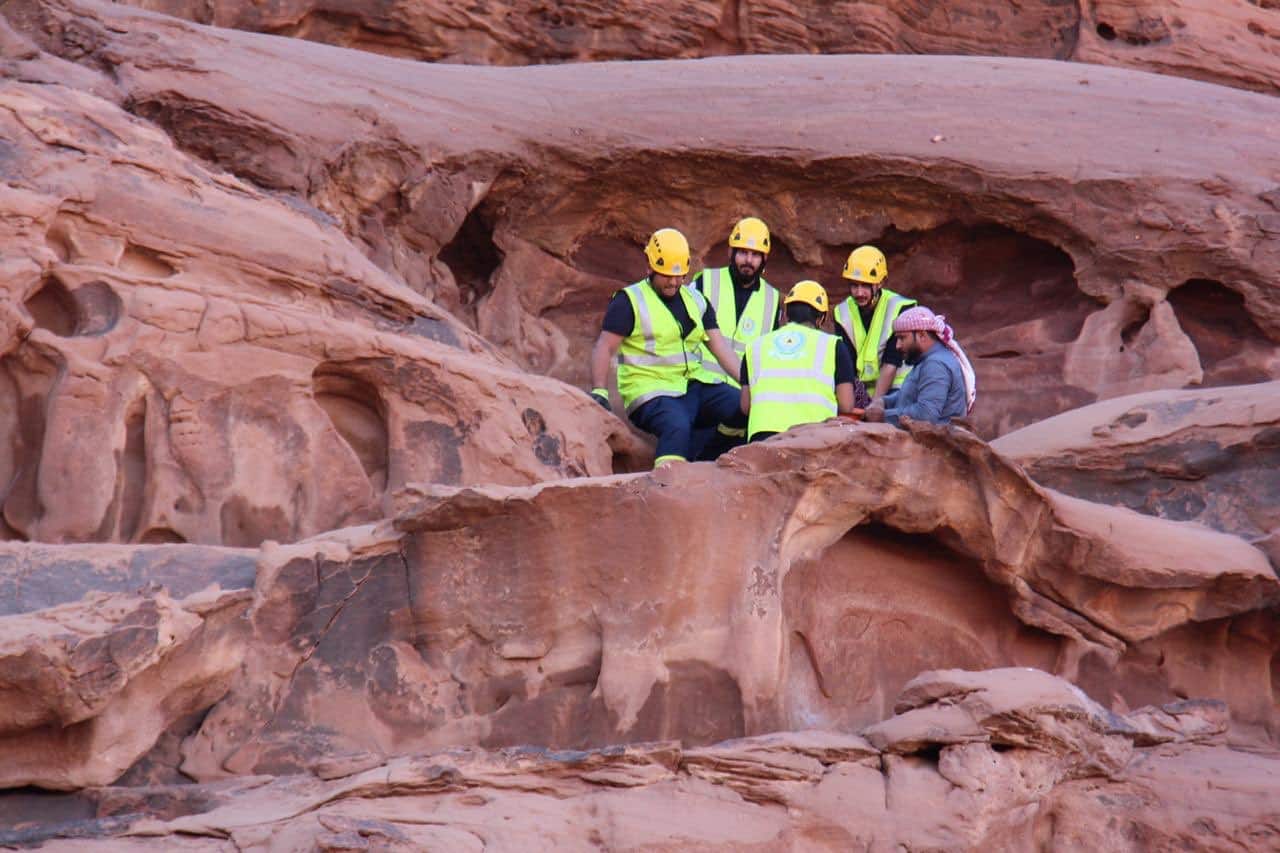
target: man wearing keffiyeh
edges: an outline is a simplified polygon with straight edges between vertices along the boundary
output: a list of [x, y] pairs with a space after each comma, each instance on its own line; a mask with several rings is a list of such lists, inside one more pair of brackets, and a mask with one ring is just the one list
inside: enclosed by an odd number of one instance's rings
[[905, 310], [894, 320], [893, 327], [896, 343], [907, 364], [914, 366], [899, 390], [888, 395], [884, 402], [877, 401], [866, 412], [866, 421], [885, 421], [899, 426], [902, 417], [938, 424], [945, 424], [970, 412], [977, 394], [973, 369], [944, 317], [923, 306], [917, 306]]

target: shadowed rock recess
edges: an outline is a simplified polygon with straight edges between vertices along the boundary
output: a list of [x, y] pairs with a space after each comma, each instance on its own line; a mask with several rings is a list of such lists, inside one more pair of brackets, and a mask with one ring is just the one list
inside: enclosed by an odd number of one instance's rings
[[[115, 851], [474, 850], [1263, 850], [1280, 848], [1280, 514], [1276, 509], [1280, 406], [1280, 113], [1274, 90], [1273, 51], [1227, 38], [1267, 37], [1275, 4], [964, 3], [386, 4], [144, 4], [190, 18], [303, 38], [246, 33], [95, 0], [8, 0], [0, 19], [0, 848]], [[849, 248], [874, 239], [889, 253], [892, 283], [948, 315], [978, 368], [976, 430], [835, 423], [807, 426], [704, 463], [650, 471], [650, 443], [584, 395], [586, 353], [609, 293], [642, 274], [639, 245], [656, 226], [685, 229], [700, 263], [720, 264], [729, 223], [748, 212], [765, 217], [777, 238], [767, 272], [780, 285], [813, 275], [832, 285]], [[982, 52], [995, 46], [1028, 59], [945, 56], [751, 56], [668, 62], [489, 68], [411, 60], [525, 64], [586, 58], [776, 52]], [[1064, 57], [1155, 69], [1239, 87], [1050, 60]]]

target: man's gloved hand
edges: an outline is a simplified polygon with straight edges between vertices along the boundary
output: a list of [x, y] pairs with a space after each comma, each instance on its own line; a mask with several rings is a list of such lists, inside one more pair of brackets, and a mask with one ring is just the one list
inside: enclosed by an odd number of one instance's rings
[[608, 392], [606, 388], [593, 388], [589, 395], [607, 411], [612, 412], [612, 409]]

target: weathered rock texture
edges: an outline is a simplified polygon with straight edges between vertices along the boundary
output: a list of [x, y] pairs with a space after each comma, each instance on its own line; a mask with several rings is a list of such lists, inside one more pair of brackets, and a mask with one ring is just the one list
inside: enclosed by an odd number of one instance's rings
[[183, 546], [121, 547], [81, 546], [46, 547], [7, 542], [0, 550], [0, 789], [34, 784], [45, 788], [70, 789], [113, 782], [151, 750], [163, 732], [186, 715], [204, 711], [223, 696], [241, 662], [247, 638], [244, 618], [255, 576], [256, 552]]
[[673, 0], [660, 4], [628, 1], [604, 4], [583, 0], [549, 4], [532, 0], [461, 5], [431, 0], [401, 0], [379, 3], [352, 0], [291, 0], [269, 4], [223, 0], [129, 0], [134, 5], [207, 24], [285, 35], [418, 60], [507, 65], [588, 60], [685, 58], [738, 54], [829, 53], [969, 54], [1075, 60], [1171, 74], [1275, 94], [1280, 90], [1280, 65], [1275, 42], [1280, 39], [1280, 9], [1266, 0], [1226, 3], [1209, 0], [1038, 0], [1029, 3], [1010, 0], [874, 0], [870, 2], [818, 2], [811, 0]]
[[87, 91], [9, 78], [0, 93], [0, 255], [3, 259], [0, 305], [0, 474], [4, 536], [41, 541], [189, 542], [254, 546], [266, 539], [287, 541], [383, 515], [383, 497], [408, 481], [532, 483], [547, 478], [612, 472], [611, 443], [626, 453], [641, 447], [618, 421], [601, 413], [588, 398], [558, 382], [525, 374], [450, 316], [376, 267], [322, 213], [293, 198], [272, 195], [182, 154], [157, 128]]
[[455, 749], [399, 758], [370, 769], [166, 788], [96, 790], [62, 808], [82, 819], [21, 825], [0, 834], [0, 844], [56, 840], [55, 849], [180, 850], [607, 850], [847, 850], [854, 849], [1037, 850], [1062, 846], [1135, 852], [1188, 845], [1203, 850], [1264, 849], [1280, 842], [1280, 823], [1271, 798], [1280, 779], [1280, 759], [1241, 754], [1212, 742], [1222, 725], [1219, 710], [1209, 704], [1144, 709], [1130, 717], [1111, 715], [1067, 683], [1033, 670], [924, 673], [904, 690], [895, 716], [860, 736], [817, 731], [762, 736], [691, 749], [671, 741], [579, 752]]
[[1114, 399], [1065, 413], [1001, 437], [991, 446], [1023, 465], [1031, 476], [1044, 485], [1095, 502], [1122, 505], [1149, 514], [1179, 520], [1191, 520], [1256, 541], [1280, 529], [1280, 383], [1273, 383], [1192, 391], [1151, 393]]
[[[661, 848], [762, 849], [1276, 846], [1276, 744], [1280, 737], [1280, 595], [1271, 507], [1225, 497], [1269, 488], [1226, 449], [1269, 450], [1269, 414], [1241, 412], [1230, 389], [1206, 405], [1125, 401], [1091, 438], [1124, 456], [1127, 430], [1152, 447], [1204, 434], [1212, 449], [1160, 471], [1217, 477], [1196, 517], [1228, 533], [1050, 492], [966, 430], [827, 423], [733, 452], [719, 463], [605, 477], [644, 463], [645, 443], [561, 379], [584, 384], [586, 351], [608, 292], [639, 274], [639, 241], [661, 224], [685, 228], [701, 260], [717, 262], [728, 223], [747, 211], [765, 216], [779, 238], [768, 272], [779, 282], [832, 274], [851, 245], [876, 239], [891, 253], [892, 283], [949, 314], [979, 367], [982, 432], [994, 435], [1082, 403], [1138, 391], [1279, 377], [1280, 130], [1275, 99], [1171, 78], [1026, 60], [783, 58], [521, 69], [432, 66], [194, 24], [91, 0], [10, 0], [0, 13], [0, 534], [54, 544], [7, 542], [0, 550], [0, 789], [0, 843], [180, 849]], [[1068, 37], [1071, 4], [1021, 7], [1027, 39]], [[1114, 501], [1104, 476], [1068, 489]], [[1145, 19], [1097, 30], [1133, 42]]]
[[946, 57], [784, 57], [503, 69], [418, 64], [371, 56], [353, 64], [346, 52], [303, 42], [204, 27], [88, 0], [13, 0], [5, 9], [12, 23], [50, 52], [109, 72], [120, 104], [164, 129], [185, 149], [257, 186], [304, 200], [345, 232], [390, 279], [457, 312], [522, 365], [585, 387], [586, 355], [609, 293], [643, 273], [639, 244], [656, 226], [675, 225], [689, 233], [700, 261], [720, 264], [727, 228], [747, 211], [764, 216], [779, 237], [769, 271], [783, 285], [807, 274], [835, 285], [842, 254], [861, 241], [878, 240], [890, 253], [891, 283], [948, 315], [976, 361], [982, 397], [975, 415], [980, 431], [991, 436], [1096, 399], [1160, 388], [1265, 380], [1279, 376], [1280, 303], [1272, 283], [1280, 269], [1280, 106], [1273, 98], [1165, 77], [1047, 62]]
[[924, 668], [1032, 666], [1064, 675], [1117, 710], [1193, 697], [1227, 701], [1241, 740], [1266, 740], [1279, 722], [1271, 666], [1280, 648], [1280, 584], [1263, 553], [1234, 537], [1043, 491], [978, 441], [959, 432], [832, 424], [736, 451], [716, 466], [695, 465], [654, 474], [511, 489], [478, 488], [423, 495], [390, 525], [356, 530], [265, 551], [251, 614], [254, 637], [240, 679], [187, 744], [183, 771], [201, 780], [229, 774], [282, 773], [342, 761], [356, 764], [448, 744], [587, 746], [675, 737], [689, 744], [795, 728], [859, 729], [888, 715], [901, 686]]

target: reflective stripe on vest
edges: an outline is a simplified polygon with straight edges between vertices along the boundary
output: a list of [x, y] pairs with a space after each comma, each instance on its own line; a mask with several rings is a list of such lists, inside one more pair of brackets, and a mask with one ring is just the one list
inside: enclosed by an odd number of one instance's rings
[[748, 437], [760, 432], [782, 432], [795, 425], [819, 422], [838, 414], [834, 378], [837, 337], [793, 322], [752, 343], [747, 351], [751, 404], [748, 420]]
[[[835, 309], [834, 318], [852, 341], [855, 349], [855, 367], [860, 379], [869, 386], [868, 391], [874, 394], [874, 386], [880, 372], [881, 360], [889, 339], [893, 335], [892, 324], [902, 310], [916, 304], [916, 300], [904, 297], [888, 289], [882, 289], [868, 330], [864, 328], [860, 312], [852, 297], [847, 298]], [[905, 364], [898, 367], [893, 382], [894, 387], [900, 387], [910, 370], [910, 366]]]
[[685, 337], [678, 322], [646, 279], [624, 288], [632, 307], [635, 319], [633, 331], [620, 343], [618, 361], [618, 385], [627, 413], [631, 412], [644, 403], [661, 396], [683, 396], [687, 390], [687, 382], [691, 379], [707, 382], [718, 381], [702, 368], [698, 349], [707, 336], [701, 320], [707, 304], [701, 293], [682, 285], [679, 292], [693, 325], [692, 331]]
[[[778, 291], [761, 278], [759, 286], [753, 291], [741, 315], [737, 314], [732, 280], [728, 267], [716, 268], [703, 271], [702, 287], [708, 301], [715, 310], [720, 330], [737, 356], [741, 358], [751, 342], [773, 330], [776, 323], [779, 300]], [[728, 376], [705, 345], [702, 349], [703, 367], [738, 388], [737, 376]]]

